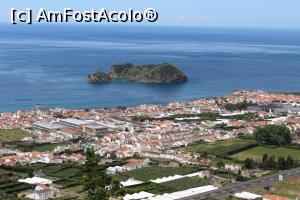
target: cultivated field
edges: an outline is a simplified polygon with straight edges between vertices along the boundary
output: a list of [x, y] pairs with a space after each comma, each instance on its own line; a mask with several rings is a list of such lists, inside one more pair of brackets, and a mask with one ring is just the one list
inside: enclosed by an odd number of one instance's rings
[[[29, 166], [28, 165], [12, 167], [2, 171], [6, 171], [10, 173], [17, 174], [23, 177], [21, 178], [28, 177], [35, 172], [40, 171], [46, 176], [44, 177], [54, 181], [55, 186], [60, 189], [63, 193], [67, 193], [73, 197], [73, 199], [82, 195], [81, 190], [82, 192], [81, 183], [83, 174], [83, 170], [82, 166], [76, 165], [72, 165], [62, 164], [58, 165], [52, 164], [45, 164], [40, 163], [36, 164], [33, 164]], [[1, 168], [0, 170], [0, 194], [2, 191], [8, 194], [13, 193], [23, 192], [27, 190], [32, 188], [29, 184], [19, 183], [15, 181], [21, 177], [16, 178], [12, 181], [10, 176], [5, 177], [1, 175]]]
[[61, 146], [68, 145], [65, 143], [44, 143], [40, 144], [34, 143], [31, 144], [25, 143], [21, 144], [18, 144], [17, 148], [22, 151], [26, 152], [30, 152], [34, 151], [43, 152], [50, 151], [54, 150], [57, 146]]
[[160, 178], [168, 176], [172, 176], [178, 174], [183, 175], [181, 174], [186, 174], [195, 172], [198, 171], [194, 168], [190, 167], [185, 167], [171, 168], [167, 167], [151, 166], [152, 167], [147, 167], [134, 170], [126, 172], [120, 174], [119, 177], [124, 180], [124, 179], [128, 179], [129, 177], [134, 178], [138, 180], [144, 181], [148, 181], [152, 179]]
[[21, 141], [23, 138], [32, 136], [33, 135], [29, 133], [19, 129], [0, 129], [0, 143], [1, 141], [4, 142], [17, 141]]
[[[18, 179], [27, 177], [27, 174], [25, 173], [16, 172], [8, 170], [0, 169], [0, 199], [2, 199], [1, 194], [7, 194], [11, 195], [16, 194], [19, 192], [31, 189], [31, 186], [27, 184], [17, 182]], [[8, 199], [14, 199], [12, 198], [14, 197], [10, 198]]]
[[260, 160], [264, 154], [268, 154], [269, 156], [273, 155], [276, 157], [286, 157], [290, 155], [291, 156], [295, 159], [300, 160], [300, 149], [296, 149], [284, 147], [263, 146], [258, 146], [253, 148], [231, 155], [231, 157], [240, 160], [244, 160], [248, 158], [251, 158], [255, 160]]
[[188, 177], [186, 178], [179, 179], [172, 181], [159, 184], [158, 184], [150, 182], [145, 183], [141, 185], [129, 187], [126, 187], [125, 189], [127, 193], [133, 193], [137, 192], [144, 191], [156, 194], [161, 194], [174, 192], [183, 190], [196, 187], [200, 187], [206, 185], [210, 184], [209, 183], [208, 179], [204, 179], [197, 177]]
[[228, 153], [238, 151], [239, 149], [243, 149], [255, 144], [257, 143], [253, 140], [243, 139], [230, 139], [232, 140], [217, 141], [213, 143], [203, 143], [189, 146], [184, 149], [188, 152], [194, 152], [201, 153], [206, 152], [209, 154], [215, 155], [218, 156], [228, 154]]

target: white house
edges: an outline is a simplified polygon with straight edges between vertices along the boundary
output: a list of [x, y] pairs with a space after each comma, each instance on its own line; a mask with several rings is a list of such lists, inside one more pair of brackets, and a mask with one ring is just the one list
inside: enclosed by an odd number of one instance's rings
[[238, 171], [242, 169], [242, 166], [237, 164], [225, 164], [225, 167], [223, 167], [227, 170], [234, 171]]
[[26, 197], [29, 198], [37, 200], [46, 200], [52, 198], [53, 198], [57, 195], [58, 191], [57, 189], [49, 185], [45, 184], [46, 185], [41, 184], [39, 185], [37, 185], [34, 190], [33, 193], [27, 195]]

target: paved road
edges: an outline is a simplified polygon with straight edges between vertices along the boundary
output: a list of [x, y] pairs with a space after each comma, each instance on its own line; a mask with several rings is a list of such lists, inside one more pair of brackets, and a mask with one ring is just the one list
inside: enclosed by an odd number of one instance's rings
[[300, 176], [300, 167], [289, 170], [282, 171], [278, 173], [261, 177], [259, 178], [248, 181], [243, 182], [239, 182], [223, 188], [216, 190], [200, 194], [185, 198], [179, 199], [182, 200], [192, 200], [201, 199], [209, 197], [216, 197], [214, 198], [223, 197], [227, 197], [234, 194], [238, 192], [241, 192], [257, 186], [267, 187], [272, 185], [274, 183], [279, 181], [279, 175], [283, 176], [284, 180], [290, 178], [294, 176]]

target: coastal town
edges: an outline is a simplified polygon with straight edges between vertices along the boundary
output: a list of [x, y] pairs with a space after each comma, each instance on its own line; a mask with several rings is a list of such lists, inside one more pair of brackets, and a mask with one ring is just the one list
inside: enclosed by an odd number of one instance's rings
[[[83, 166], [86, 160], [85, 151], [91, 148], [100, 158], [99, 165], [103, 166], [106, 174], [119, 181], [124, 192], [115, 199], [134, 200], [144, 199], [151, 200], [194, 199], [300, 199], [300, 141], [300, 95], [296, 93], [274, 93], [257, 90], [255, 91], [236, 91], [221, 97], [197, 99], [185, 102], [174, 102], [163, 105], [147, 104], [131, 107], [71, 109], [63, 108], [54, 108], [50, 109], [39, 106], [33, 109], [13, 112], [4, 112], [0, 114], [0, 198], [41, 199], [84, 199], [85, 192], [82, 186]], [[259, 136], [265, 126], [274, 132], [266, 139]], [[277, 128], [290, 135], [272, 140]]]

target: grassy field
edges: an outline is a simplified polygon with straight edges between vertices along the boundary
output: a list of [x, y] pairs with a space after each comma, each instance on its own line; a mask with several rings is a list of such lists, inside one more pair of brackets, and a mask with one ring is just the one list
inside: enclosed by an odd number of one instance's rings
[[216, 158], [214, 159], [213, 159], [210, 165], [216, 167], [218, 166], [216, 165], [220, 162], [223, 162], [225, 164], [232, 164], [237, 163], [233, 161], [233, 160], [221, 158]]
[[32, 151], [36, 151], [41, 152], [51, 151], [55, 149], [58, 146], [62, 146], [67, 144], [63, 143], [48, 143], [46, 144], [41, 144], [34, 146], [33, 145]]
[[[291, 181], [287, 181], [285, 182], [280, 182], [276, 184], [275, 185], [276, 191], [274, 192], [278, 195], [285, 196], [291, 198], [297, 198], [295, 197], [300, 196], [300, 182], [296, 183], [298, 184], [291, 183]], [[300, 177], [297, 177], [298, 181], [300, 180]]]
[[19, 144], [18, 147], [19, 150], [26, 152], [36, 151], [41, 152], [51, 151], [58, 146], [68, 145], [65, 143], [44, 143], [42, 144]]
[[32, 136], [32, 134], [19, 129], [0, 129], [0, 141], [6, 142], [15, 141], [21, 141], [23, 138]]
[[244, 160], [248, 158], [251, 158], [255, 160], [260, 160], [264, 154], [273, 155], [276, 157], [282, 157], [280, 156], [286, 157], [290, 155], [291, 156], [295, 159], [300, 160], [300, 149], [296, 149], [284, 147], [280, 147], [264, 146], [258, 146], [253, 148], [231, 155], [231, 157], [240, 160]]
[[203, 143], [189, 146], [184, 149], [188, 152], [195, 152], [199, 153], [206, 152], [209, 154], [218, 156], [222, 155], [245, 148], [251, 145], [255, 145], [257, 143], [253, 140], [243, 139], [233, 139], [229, 140], [217, 141], [213, 143]]
[[71, 192], [78, 193], [84, 192], [83, 191], [83, 187], [79, 185], [80, 186], [69, 187], [67, 190]]
[[282, 94], [293, 95], [300, 96], [300, 92], [286, 92], [288, 93], [284, 93]]
[[278, 182], [273, 185], [274, 191], [271, 192], [266, 190], [266, 189], [259, 187], [252, 188], [248, 191], [253, 192], [259, 194], [267, 194], [265, 193], [280, 195], [278, 196], [282, 196], [293, 199], [296, 199], [296, 197], [300, 196], [300, 177], [295, 177], [286, 181], [280, 182]]
[[145, 181], [149, 181], [149, 180], [163, 177], [170, 176], [178, 174], [186, 174], [191, 173], [197, 171], [195, 168], [189, 167], [188, 167], [168, 168], [168, 167], [150, 166], [152, 167], [148, 167], [134, 170], [122, 173], [119, 175], [118, 175], [120, 179], [125, 180], [129, 178], [129, 177], [134, 178], [138, 180]]

